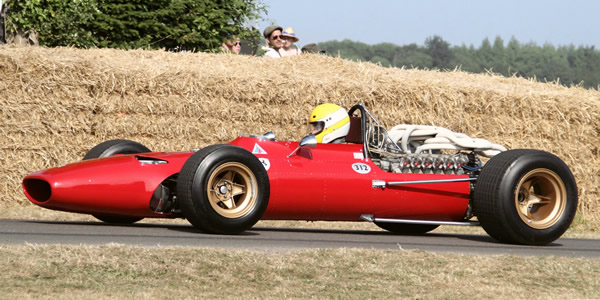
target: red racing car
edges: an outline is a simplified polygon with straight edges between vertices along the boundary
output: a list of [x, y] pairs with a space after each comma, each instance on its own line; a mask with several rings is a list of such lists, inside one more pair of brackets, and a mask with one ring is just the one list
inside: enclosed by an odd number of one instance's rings
[[[206, 232], [224, 234], [235, 234], [250, 229], [259, 219], [272, 220], [369, 221], [391, 232], [402, 234], [422, 234], [444, 225], [481, 225], [487, 233], [501, 242], [544, 246], [559, 238], [569, 227], [575, 215], [578, 201], [576, 183], [567, 165], [553, 154], [538, 150], [507, 150], [500, 146], [445, 129], [431, 126], [398, 125], [387, 132], [363, 105], [356, 105], [349, 110], [349, 128], [343, 144], [319, 143], [314, 135], [309, 135], [298, 142], [276, 140], [272, 132], [261, 136], [242, 136], [226, 144], [212, 145], [195, 151], [171, 153], [155, 152], [136, 142], [124, 140], [112, 140], [97, 145], [86, 154], [83, 161], [33, 173], [25, 177], [22, 183], [25, 194], [30, 201], [44, 208], [92, 215], [105, 222], [122, 224], [133, 223], [144, 218], [185, 218], [196, 227]], [[480, 157], [490, 157], [484, 164]]]

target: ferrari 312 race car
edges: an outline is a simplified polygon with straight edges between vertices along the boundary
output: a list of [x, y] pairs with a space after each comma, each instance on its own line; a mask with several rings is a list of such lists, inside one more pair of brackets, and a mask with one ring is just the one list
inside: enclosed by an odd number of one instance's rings
[[363, 105], [355, 105], [349, 110], [350, 128], [344, 144], [318, 144], [314, 135], [309, 135], [298, 142], [276, 140], [273, 133], [257, 136], [242, 136], [226, 144], [212, 145], [195, 151], [171, 153], [155, 152], [136, 142], [124, 140], [113, 140], [101, 143], [90, 150], [82, 161], [33, 173], [25, 177], [22, 183], [25, 194], [30, 201], [44, 208], [92, 215], [105, 222], [123, 224], [133, 223], [144, 218], [185, 218], [194, 226], [208, 233], [235, 234], [248, 230], [260, 219], [271, 220], [369, 221], [386, 230], [400, 234], [423, 234], [442, 225], [480, 225], [492, 237], [502, 242], [535, 245], [549, 244], [560, 237], [569, 227], [576, 213], [578, 198], [575, 180], [567, 165], [555, 155], [543, 151], [526, 149], [510, 150], [482, 139], [476, 139], [442, 128], [430, 126], [400, 125], [387, 131]]

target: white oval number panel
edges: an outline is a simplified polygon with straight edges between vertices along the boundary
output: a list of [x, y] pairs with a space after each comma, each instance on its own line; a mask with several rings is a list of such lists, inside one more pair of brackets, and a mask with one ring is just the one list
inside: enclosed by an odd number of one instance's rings
[[269, 159], [265, 158], [259, 158], [259, 160], [263, 165], [266, 171], [268, 171], [269, 170], [271, 165], [270, 166], [270, 162]]
[[352, 165], [352, 169], [356, 172], [360, 174], [366, 174], [370, 172], [371, 171], [371, 167], [369, 165], [362, 163], [353, 163]]

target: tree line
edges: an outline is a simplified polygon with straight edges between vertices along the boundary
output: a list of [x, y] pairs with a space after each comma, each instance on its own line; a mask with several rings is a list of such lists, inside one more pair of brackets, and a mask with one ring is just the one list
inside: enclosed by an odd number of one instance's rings
[[376, 63], [386, 67], [402, 67], [426, 69], [437, 69], [441, 70], [458, 68], [464, 71], [476, 73], [492, 72], [501, 74], [505, 76], [518, 76], [528, 78], [535, 78], [539, 81], [558, 82], [566, 86], [581, 85], [585, 87], [598, 89], [600, 84], [600, 51], [596, 50], [594, 46], [560, 46], [556, 47], [550, 44], [540, 46], [533, 42], [521, 43], [513, 37], [506, 45], [502, 37], [497, 37], [492, 44], [488, 38], [483, 40], [480, 46], [476, 48], [472, 45], [452, 46], [440, 36], [434, 36], [426, 39], [423, 46], [415, 44], [400, 46], [390, 43], [383, 43], [372, 45], [349, 40], [324, 42], [317, 44], [330, 55], [358, 61], [366, 61]]

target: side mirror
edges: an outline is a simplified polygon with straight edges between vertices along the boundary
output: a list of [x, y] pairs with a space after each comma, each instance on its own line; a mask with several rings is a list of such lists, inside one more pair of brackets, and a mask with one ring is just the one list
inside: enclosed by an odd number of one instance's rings
[[260, 139], [272, 141], [275, 141], [275, 133], [271, 131], [268, 132], [264, 134], [264, 135], [260, 137]]
[[306, 147], [315, 148], [317, 144], [317, 140], [315, 136], [312, 134], [311, 134], [307, 136], [303, 138], [302, 138], [299, 144], [299, 148], [304, 147]]
[[304, 147], [315, 148], [317, 144], [317, 140], [315, 136], [311, 134], [301, 139], [297, 148], [291, 153], [287, 156], [288, 158], [295, 154], [299, 149]]

